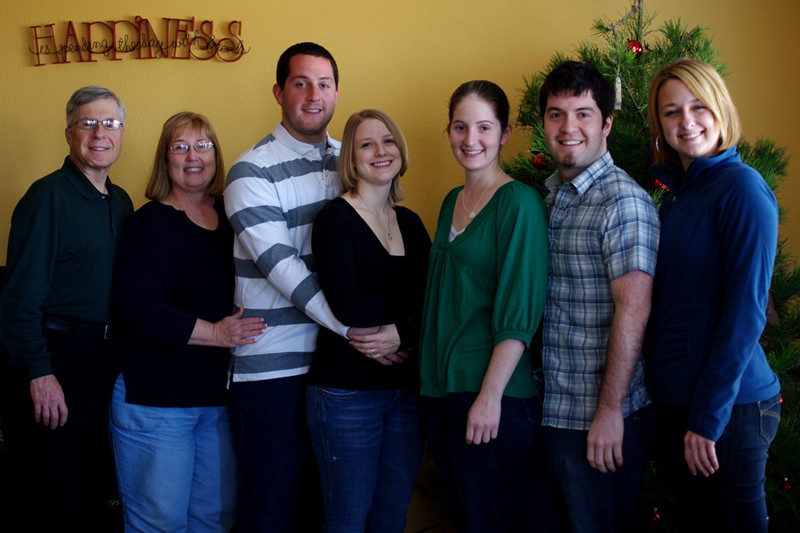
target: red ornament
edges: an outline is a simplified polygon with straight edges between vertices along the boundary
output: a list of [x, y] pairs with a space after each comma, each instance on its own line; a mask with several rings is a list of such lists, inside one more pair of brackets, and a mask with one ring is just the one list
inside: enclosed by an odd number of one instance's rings
[[626, 49], [634, 53], [638, 58], [642, 54], [643, 50], [642, 44], [637, 40], [632, 39], [628, 39], [626, 46]]
[[547, 163], [546, 159], [540, 154], [537, 155], [533, 157], [532, 163], [534, 167], [535, 168], [541, 170], [546, 169], [548, 164]]
[[661, 516], [657, 507], [654, 507], [653, 509], [653, 513], [652, 520], [655, 522], [661, 520]]
[[659, 180], [658, 179], [654, 179], [654, 186], [657, 188], [667, 191], [669, 191], [669, 187]]
[[791, 485], [787, 476], [786, 478], [785, 476], [783, 486], [784, 490], [789, 490], [791, 489]]

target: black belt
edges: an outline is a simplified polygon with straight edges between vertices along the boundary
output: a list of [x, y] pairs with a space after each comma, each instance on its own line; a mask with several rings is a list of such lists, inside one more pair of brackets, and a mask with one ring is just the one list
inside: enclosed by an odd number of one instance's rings
[[50, 316], [45, 316], [42, 321], [42, 327], [46, 329], [86, 336], [101, 338], [107, 340], [112, 338], [112, 329], [111, 324], [95, 324], [83, 323], [61, 319]]

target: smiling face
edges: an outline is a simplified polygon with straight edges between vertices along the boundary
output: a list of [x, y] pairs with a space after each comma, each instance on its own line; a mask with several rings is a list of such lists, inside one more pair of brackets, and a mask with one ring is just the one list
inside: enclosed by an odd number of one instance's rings
[[671, 79], [664, 83], [658, 93], [658, 116], [665, 140], [678, 154], [682, 164], [685, 170], [696, 158], [706, 158], [715, 154], [719, 150], [721, 130], [711, 110], [697, 98], [681, 80]]
[[452, 151], [457, 161], [468, 171], [480, 170], [488, 168], [498, 164], [500, 148], [508, 142], [511, 132], [510, 126], [503, 130], [492, 105], [474, 94], [470, 94], [462, 99], [454, 108], [452, 120], [448, 127], [449, 138]]
[[380, 185], [389, 185], [400, 171], [402, 164], [402, 156], [394, 138], [385, 124], [378, 119], [370, 118], [360, 123], [355, 132], [353, 161], [358, 177], [359, 183], [364, 182]]
[[320, 143], [326, 139], [326, 128], [332, 117], [338, 100], [338, 92], [331, 63], [328, 59], [305, 54], [297, 54], [290, 59], [290, 72], [282, 90], [276, 83], [272, 90], [278, 104], [282, 106], [282, 124], [293, 137], [303, 142], [312, 143]]
[[568, 181], [577, 176], [598, 159], [604, 155], [607, 150], [607, 137], [611, 130], [612, 119], [609, 115], [604, 122], [601, 111], [589, 90], [577, 95], [566, 93], [548, 95], [544, 118], [544, 134], [547, 147], [557, 164], [563, 180]]
[[211, 141], [197, 128], [190, 123], [183, 127], [176, 130], [169, 142], [170, 146], [177, 143], [184, 143], [190, 146], [189, 151], [184, 154], [175, 154], [167, 149], [168, 173], [171, 184], [171, 193], [196, 194], [205, 193], [216, 173], [215, 148], [203, 153], [198, 153], [193, 146], [200, 141]]
[[116, 131], [107, 130], [99, 122], [93, 130], [83, 130], [78, 128], [74, 121], [81, 119], [93, 119], [97, 120], [112, 119], [122, 120], [120, 110], [115, 100], [110, 98], [104, 98], [79, 106], [75, 112], [73, 122], [65, 131], [66, 139], [70, 148], [70, 157], [77, 167], [92, 181], [98, 183], [105, 181], [110, 167], [120, 156], [124, 132], [124, 126]]

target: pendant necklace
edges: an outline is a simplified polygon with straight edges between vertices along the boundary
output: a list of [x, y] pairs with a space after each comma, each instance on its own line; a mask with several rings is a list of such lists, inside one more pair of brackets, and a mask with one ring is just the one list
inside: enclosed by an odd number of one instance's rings
[[468, 219], [472, 220], [477, 216], [475, 211], [480, 203], [484, 195], [493, 184], [493, 179], [486, 187], [480, 195], [478, 200], [472, 210], [467, 209], [465, 202], [465, 195], [466, 197], [465, 191], [462, 190], [462, 206], [464, 210], [468, 213]]
[[362, 204], [368, 211], [372, 212], [376, 220], [380, 226], [386, 234], [389, 241], [393, 241], [393, 236], [387, 227], [391, 228], [390, 212], [387, 212], [387, 226], [384, 226], [382, 223], [378, 214], [364, 202], [363, 198], [359, 195], [358, 197]]

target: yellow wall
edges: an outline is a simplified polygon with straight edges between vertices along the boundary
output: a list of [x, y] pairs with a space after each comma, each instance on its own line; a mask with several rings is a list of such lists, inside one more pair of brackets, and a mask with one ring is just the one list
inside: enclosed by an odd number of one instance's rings
[[[430, 232], [434, 227], [439, 204], [447, 190], [460, 183], [463, 175], [451, 156], [444, 132], [448, 96], [460, 82], [481, 77], [501, 84], [516, 107], [525, 76], [541, 69], [555, 51], [571, 51], [577, 42], [589, 38], [592, 21], [598, 17], [617, 18], [631, 6], [629, 0], [563, 0], [559, 2], [528, 0], [404, 0], [400, 2], [307, 0], [303, 2], [240, 2], [169, 0], [142, 0], [132, 3], [89, 1], [28, 0], [4, 5], [0, 28], [4, 41], [0, 54], [0, 262], [4, 263], [11, 211], [31, 182], [60, 166], [67, 151], [64, 135], [64, 105], [74, 89], [87, 84], [105, 85], [124, 100], [128, 112], [123, 153], [111, 172], [112, 180], [126, 188], [137, 207], [144, 202], [144, 187], [161, 125], [170, 114], [187, 109], [205, 113], [216, 127], [228, 163], [274, 127], [281, 114], [271, 94], [276, 59], [288, 45], [305, 40], [317, 41], [331, 50], [340, 66], [340, 100], [330, 131], [337, 137], [350, 113], [365, 107], [379, 107], [392, 115], [406, 133], [410, 144], [411, 168], [402, 182], [407, 193], [405, 204], [420, 213]], [[800, 128], [789, 126], [793, 122], [800, 77], [797, 58], [796, 20], [800, 20], [800, 5], [794, 0], [777, 0], [766, 4], [749, 0], [646, 0], [646, 8], [657, 15], [653, 28], [665, 19], [682, 18], [686, 23], [706, 25], [729, 70], [728, 82], [742, 115], [746, 138], [765, 136], [787, 147], [790, 153], [800, 154]], [[132, 53], [118, 62], [77, 63], [75, 54], [70, 65], [33, 66], [36, 59], [26, 50], [32, 43], [30, 26], [53, 24], [63, 40], [65, 22], [85, 21], [131, 19], [138, 15], [149, 19], [159, 32], [161, 17], [209, 19], [215, 22], [215, 33], [225, 34], [224, 28], [230, 20], [242, 20], [242, 38], [251, 51], [238, 62], [228, 64], [218, 61], [135, 60]], [[781, 234], [788, 238], [795, 257], [800, 256], [800, 185], [800, 159], [791, 163], [780, 201], [790, 212]], [[515, 155], [523, 135], [515, 135], [504, 155]]]

